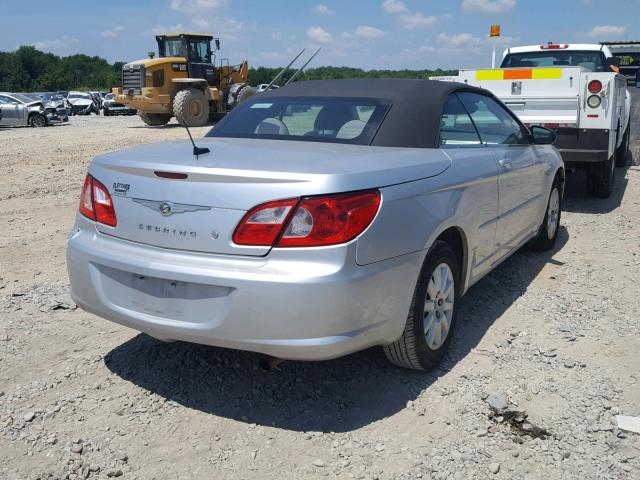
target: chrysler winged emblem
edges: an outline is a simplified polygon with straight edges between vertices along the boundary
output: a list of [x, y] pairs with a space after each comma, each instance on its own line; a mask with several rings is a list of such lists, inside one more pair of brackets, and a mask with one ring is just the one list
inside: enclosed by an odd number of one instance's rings
[[184, 204], [180, 204], [167, 201], [157, 201], [133, 198], [133, 201], [153, 210], [157, 211], [162, 215], [167, 217], [173, 214], [206, 210], [210, 210], [212, 207]]

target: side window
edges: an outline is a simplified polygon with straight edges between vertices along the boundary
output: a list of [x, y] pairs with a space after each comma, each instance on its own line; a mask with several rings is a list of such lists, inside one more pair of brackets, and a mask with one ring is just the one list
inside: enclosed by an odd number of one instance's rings
[[448, 98], [445, 104], [441, 120], [440, 133], [440, 146], [454, 146], [477, 145], [482, 144], [475, 127], [462, 103], [455, 94], [451, 94]]
[[491, 98], [480, 94], [469, 92], [461, 92], [457, 94], [468, 111], [483, 143], [490, 144], [525, 145], [529, 143], [526, 134], [521, 126], [505, 108]]
[[0, 95], [0, 104], [6, 104], [8, 105], [12, 103], [12, 100], [8, 97]]

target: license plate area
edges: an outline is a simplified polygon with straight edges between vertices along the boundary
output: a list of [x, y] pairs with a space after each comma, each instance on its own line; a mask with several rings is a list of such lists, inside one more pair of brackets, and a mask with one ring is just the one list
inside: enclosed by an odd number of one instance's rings
[[217, 322], [227, 309], [230, 294], [234, 289], [229, 287], [181, 281], [162, 278], [129, 272], [101, 265], [94, 265], [98, 272], [101, 294], [106, 301], [118, 309], [123, 309], [130, 312], [180, 322], [195, 324]]

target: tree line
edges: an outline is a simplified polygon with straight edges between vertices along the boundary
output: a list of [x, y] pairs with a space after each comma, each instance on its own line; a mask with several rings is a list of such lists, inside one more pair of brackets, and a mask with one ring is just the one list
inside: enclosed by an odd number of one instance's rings
[[[22, 46], [13, 52], [0, 52], [0, 91], [20, 92], [37, 91], [79, 90], [106, 90], [121, 84], [121, 72], [124, 62], [116, 62], [112, 64], [97, 56], [90, 56], [79, 54], [62, 57], [40, 51], [32, 46]], [[297, 78], [303, 80], [358, 78], [427, 78], [432, 75], [452, 75], [458, 72], [454, 70], [366, 70], [348, 67], [319, 67], [309, 69]], [[270, 82], [282, 68], [258, 67], [250, 69], [248, 83], [255, 85]], [[296, 71], [290, 68], [278, 83], [282, 84]]]

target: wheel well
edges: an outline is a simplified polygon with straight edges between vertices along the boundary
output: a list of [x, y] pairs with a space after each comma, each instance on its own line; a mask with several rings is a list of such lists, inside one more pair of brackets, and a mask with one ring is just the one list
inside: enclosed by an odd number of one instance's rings
[[466, 276], [467, 261], [466, 248], [466, 242], [464, 234], [458, 227], [450, 227], [441, 233], [436, 240], [442, 241], [448, 244], [454, 252], [459, 262], [461, 277], [461, 283], [464, 287]]
[[556, 173], [554, 181], [557, 179], [560, 181], [561, 185], [561, 195], [565, 194], [564, 193], [565, 183], [565, 172], [564, 168], [560, 167]]

